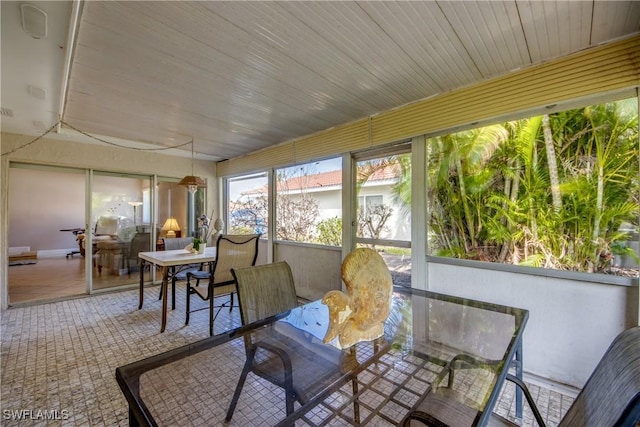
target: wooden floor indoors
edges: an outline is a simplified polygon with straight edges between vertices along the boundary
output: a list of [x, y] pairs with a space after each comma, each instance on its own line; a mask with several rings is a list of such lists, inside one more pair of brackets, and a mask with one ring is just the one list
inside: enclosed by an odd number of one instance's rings
[[[15, 265], [8, 267], [9, 303], [11, 305], [68, 297], [87, 294], [85, 274], [85, 259], [79, 255], [74, 255], [73, 257], [39, 258], [35, 264]], [[94, 267], [93, 272], [93, 290], [101, 290], [126, 285], [137, 284], [139, 277], [137, 270], [132, 271], [130, 275], [125, 274], [120, 276], [103, 271], [99, 273]]]

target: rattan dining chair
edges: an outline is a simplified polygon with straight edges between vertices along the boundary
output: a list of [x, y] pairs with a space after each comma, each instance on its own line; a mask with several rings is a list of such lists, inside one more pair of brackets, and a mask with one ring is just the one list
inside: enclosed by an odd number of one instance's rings
[[[215, 319], [223, 307], [229, 307], [230, 312], [234, 306], [234, 293], [236, 293], [236, 281], [230, 269], [254, 266], [257, 258], [260, 234], [252, 234], [250, 235], [220, 235], [216, 243], [216, 260], [213, 265], [212, 271], [196, 271], [192, 270], [187, 272], [186, 301], [186, 309], [185, 326], [189, 323], [191, 312], [199, 311], [207, 308], [191, 309], [190, 297], [195, 294], [203, 300], [209, 300], [209, 331], [211, 337], [214, 331], [213, 327]], [[229, 295], [229, 301], [216, 306], [214, 302], [214, 298]], [[200, 286], [200, 280], [208, 278], [208, 286]]]
[[[250, 372], [284, 389], [285, 396], [286, 415], [293, 413], [295, 400], [303, 404], [308, 401], [334, 379], [340, 375], [341, 369], [354, 356], [353, 352], [329, 348], [318, 339], [283, 321], [266, 336], [254, 341], [251, 336], [244, 335], [245, 343], [246, 361], [230, 404], [226, 418], [226, 423], [231, 420], [247, 377]], [[248, 268], [232, 270], [236, 280], [241, 316], [244, 325], [272, 316], [279, 315], [283, 316], [299, 304], [290, 267], [285, 261]], [[354, 418], [359, 421], [359, 404], [354, 401]]]
[[[576, 398], [558, 425], [560, 427], [637, 427], [640, 422], [640, 327], [634, 327], [624, 331], [616, 337]], [[430, 393], [417, 409], [408, 414], [403, 423], [404, 426], [422, 425], [437, 426], [471, 425], [478, 412], [460, 403], [459, 395], [456, 399], [447, 399], [446, 393]], [[538, 424], [544, 427], [545, 424], [525, 383], [510, 374], [506, 378], [522, 390]], [[490, 419], [489, 426], [516, 426], [516, 424], [494, 413]]]

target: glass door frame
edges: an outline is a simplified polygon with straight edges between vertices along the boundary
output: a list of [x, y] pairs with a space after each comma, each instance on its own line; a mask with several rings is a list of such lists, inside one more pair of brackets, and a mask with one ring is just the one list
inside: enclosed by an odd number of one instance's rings
[[411, 240], [404, 240], [373, 238], [359, 237], [357, 231], [357, 210], [358, 206], [357, 173], [357, 163], [363, 161], [385, 157], [402, 154], [412, 154], [411, 144], [407, 143], [402, 143], [381, 149], [355, 153], [351, 154], [351, 164], [352, 170], [350, 182], [351, 187], [352, 197], [349, 204], [351, 213], [351, 217], [349, 222], [346, 223], [351, 225], [352, 245], [351, 249], [356, 247], [357, 244], [364, 244], [386, 246], [394, 246], [404, 248], [411, 248]]
[[[343, 258], [360, 243], [404, 247], [411, 248], [411, 288], [428, 289], [426, 253], [426, 238], [427, 234], [426, 225], [427, 206], [426, 201], [426, 151], [424, 134], [407, 141], [402, 141], [392, 146], [354, 153], [345, 153], [343, 157], [343, 217]], [[362, 238], [357, 236], [357, 175], [356, 165], [358, 161], [389, 155], [411, 153], [411, 237], [409, 241], [382, 239], [375, 240]]]
[[[93, 169], [85, 169], [85, 176], [86, 181], [85, 204], [85, 248], [89, 248], [84, 258], [85, 266], [86, 293], [89, 295], [102, 292], [108, 292], [118, 288], [134, 288], [140, 285], [137, 277], [132, 277], [131, 283], [124, 285], [102, 289], [98, 290], [94, 289], [93, 278], [94, 263], [92, 251], [93, 243], [93, 236], [91, 229], [95, 225], [93, 220], [94, 210], [93, 203], [94, 179], [96, 176], [109, 176], [138, 179], [143, 180], [149, 183], [150, 194], [149, 207], [151, 213], [149, 226], [151, 229], [150, 245], [149, 250], [154, 251], [156, 246], [152, 243], [157, 242], [158, 237], [156, 233], [157, 225], [157, 210], [156, 206], [157, 194], [157, 175], [152, 175], [117, 172]], [[156, 283], [156, 276], [154, 270], [150, 276], [151, 281], [145, 283]]]

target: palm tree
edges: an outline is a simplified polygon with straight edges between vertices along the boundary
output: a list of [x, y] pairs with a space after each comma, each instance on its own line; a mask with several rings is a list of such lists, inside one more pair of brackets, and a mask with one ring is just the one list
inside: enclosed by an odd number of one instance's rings
[[605, 268], [610, 244], [624, 236], [618, 229], [624, 220], [637, 225], [638, 212], [638, 159], [637, 112], [628, 113], [630, 102], [606, 104], [525, 119], [494, 126], [432, 138], [427, 141], [429, 220], [433, 248], [438, 255], [478, 259], [529, 265], [583, 271], [598, 271]]
[[440, 254], [462, 257], [471, 255], [480, 258], [484, 257], [481, 241], [483, 234], [483, 215], [480, 214], [484, 205], [484, 196], [495, 180], [494, 170], [485, 167], [499, 147], [507, 140], [508, 133], [505, 127], [500, 124], [435, 138], [428, 139], [429, 167], [429, 182], [430, 222], [436, 229], [435, 234], [440, 236], [434, 247]]

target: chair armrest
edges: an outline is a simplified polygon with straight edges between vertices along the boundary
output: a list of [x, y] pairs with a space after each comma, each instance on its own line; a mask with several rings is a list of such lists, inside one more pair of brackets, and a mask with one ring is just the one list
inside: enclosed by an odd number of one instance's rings
[[264, 349], [276, 355], [282, 360], [285, 370], [291, 372], [292, 366], [291, 358], [288, 354], [285, 349], [279, 347], [273, 344], [262, 341], [257, 341], [259, 342], [251, 343], [254, 351], [260, 348]]
[[[418, 406], [418, 407], [406, 415], [402, 423], [403, 427], [408, 427], [412, 425], [412, 421], [417, 421], [426, 426], [439, 427], [472, 425], [476, 418], [478, 411], [459, 401], [461, 396], [447, 387], [444, 387], [427, 394], [425, 399]], [[508, 374], [505, 379], [512, 382], [522, 390], [537, 422], [540, 427], [546, 427], [543, 419], [525, 383], [515, 376]], [[509, 421], [506, 425], [515, 425]], [[490, 421], [489, 425], [493, 425]]]
[[546, 427], [546, 426], [529, 390], [525, 383], [514, 375], [507, 374], [506, 379], [509, 381], [513, 382], [516, 386], [522, 390], [529, 405], [537, 422], [540, 427]]
[[261, 348], [274, 354], [282, 361], [283, 365], [284, 379], [284, 383], [286, 390], [293, 390], [293, 370], [291, 358], [285, 350], [277, 346], [263, 341], [259, 341], [251, 345], [250, 353], [254, 358], [258, 348]]

